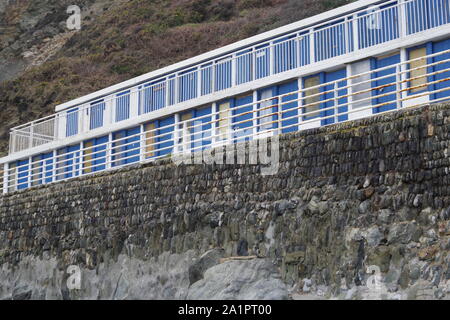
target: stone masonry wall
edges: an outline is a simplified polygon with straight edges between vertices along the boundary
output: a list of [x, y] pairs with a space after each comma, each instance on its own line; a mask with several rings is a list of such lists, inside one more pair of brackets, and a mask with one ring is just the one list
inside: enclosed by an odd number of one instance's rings
[[[258, 165], [176, 165], [168, 160], [130, 167], [5, 195], [0, 198], [0, 277], [6, 279], [31, 258], [35, 260], [27, 270], [33, 272], [33, 263], [51, 261], [58, 273], [72, 263], [99, 272], [99, 266], [116, 261], [123, 256], [144, 262], [168, 255], [181, 255], [193, 252], [195, 258], [212, 248], [223, 248], [226, 256], [254, 254], [270, 259], [279, 269], [284, 282], [300, 292], [314, 292], [328, 297], [335, 296], [348, 299], [364, 297], [371, 275], [366, 272], [368, 267], [374, 265], [380, 268], [383, 288], [391, 298], [448, 298], [450, 273], [450, 160], [448, 156], [450, 140], [450, 103], [390, 113], [347, 123], [283, 135], [280, 139], [280, 168], [277, 175], [262, 176]], [[16, 284], [9, 280], [10, 286], [2, 292], [11, 291]]]

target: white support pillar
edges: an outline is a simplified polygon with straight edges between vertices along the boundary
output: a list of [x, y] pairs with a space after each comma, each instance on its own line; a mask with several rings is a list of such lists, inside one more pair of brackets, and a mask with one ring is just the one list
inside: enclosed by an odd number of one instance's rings
[[231, 87], [232, 87], [236, 86], [237, 80], [236, 82], [237, 77], [236, 73], [237, 71], [236, 60], [236, 56], [234, 53], [231, 58]]
[[298, 128], [300, 131], [300, 125], [303, 120], [302, 114], [303, 112], [303, 91], [302, 93], [303, 87], [303, 81], [302, 77], [299, 77], [298, 80], [298, 120]]
[[354, 14], [353, 17], [352, 21], [353, 39], [353, 51], [355, 51], [359, 50], [359, 33], [358, 22], [358, 18], [357, 14]]
[[29, 148], [32, 148], [33, 147], [34, 133], [34, 124], [33, 122], [30, 126], [30, 130], [29, 143]]
[[[406, 90], [408, 86], [408, 83], [406, 82], [407, 78], [407, 73], [404, 71], [406, 71], [408, 67], [406, 63], [404, 62], [408, 61], [408, 54], [406, 48], [401, 48], [400, 51], [400, 63], [401, 63], [399, 72], [402, 72], [398, 75], [399, 79], [400, 85], [398, 89], [402, 90], [400, 94], [399, 93], [399, 98], [403, 99], [407, 97], [407, 92]], [[401, 108], [403, 107], [403, 103], [400, 103], [399, 106]]]
[[67, 119], [67, 111], [63, 112], [58, 115], [58, 130], [57, 135], [58, 139], [62, 139], [66, 138]]
[[298, 34], [296, 35], [297, 43], [297, 68], [299, 68], [301, 67], [302, 49], [301, 42], [303, 38], [304, 37]]
[[402, 39], [406, 36], [407, 30], [407, 20], [406, 5], [405, 0], [399, 0], [398, 3], [398, 22], [399, 38]]
[[[167, 77], [163, 84], [165, 91], [165, 107], [169, 107], [167, 106], [171, 105], [170, 103], [170, 85], [171, 79]], [[140, 93], [136, 92], [137, 95], [140, 95], [138, 94]]]
[[182, 131], [180, 131], [180, 114], [178, 113], [177, 112], [174, 116], [174, 153], [179, 153], [180, 151], [180, 147], [179, 143], [180, 139], [180, 135], [182, 134]]
[[57, 166], [58, 168], [57, 160], [58, 162], [57, 154], [57, 150], [53, 150], [53, 163], [52, 161], [53, 167], [53, 173], [51, 177], [51, 181], [54, 182], [57, 180], [57, 172], [58, 174]]
[[270, 56], [269, 62], [270, 64], [270, 75], [274, 75], [275, 73], [275, 62], [276, 64], [275, 57], [275, 44], [272, 42], [270, 42], [270, 50], [269, 48]]
[[175, 91], [174, 104], [176, 105], [179, 101], [179, 81], [180, 79], [178, 74], [175, 74], [174, 83], [174, 93]]
[[85, 105], [79, 107], [78, 113], [78, 117], [82, 119], [81, 120], [82, 126], [78, 128], [80, 132], [85, 132], [89, 131], [90, 127], [90, 123], [91, 109], [89, 104], [85, 104]]
[[[350, 112], [353, 108], [352, 101], [353, 103], [353, 81], [354, 80], [351, 79], [347, 80], [347, 85], [348, 87], [347, 92], [348, 96], [347, 101], [347, 112]], [[347, 64], [346, 66], [346, 70], [347, 78], [349, 78], [353, 76], [352, 71], [351, 64]], [[348, 113], [347, 118], [351, 119], [350, 118], [350, 113]]]
[[130, 89], [130, 119], [134, 118], [139, 116], [139, 105], [143, 105], [139, 103], [139, 96], [138, 87], [132, 87], [134, 88]]
[[256, 136], [258, 133], [258, 129], [257, 124], [258, 126], [258, 121], [257, 116], [258, 118], [258, 104], [256, 103], [258, 100], [258, 91], [256, 90], [254, 91], [253, 92], [253, 105], [252, 122], [251, 122], [253, 127], [252, 132], [252, 137], [256, 137]]
[[8, 191], [9, 175], [9, 163], [5, 163], [3, 169], [4, 170], [3, 175], [3, 192], [5, 195]]
[[344, 20], [344, 37], [345, 49], [345, 53], [349, 53], [350, 51], [350, 39], [349, 24], [350, 22], [348, 18], [347, 18], [345, 19]]
[[106, 170], [111, 169], [112, 165], [112, 160], [113, 138], [113, 134], [112, 132], [108, 134], [108, 141], [106, 145], [106, 163], [105, 168]]
[[338, 110], [339, 99], [338, 95], [339, 96], [338, 82], [337, 80], [334, 84], [334, 96], [333, 94], [334, 102], [334, 123], [338, 123], [338, 114], [339, 108]]
[[310, 40], [309, 38], [310, 46], [310, 63], [312, 64], [316, 62], [315, 51], [315, 37], [314, 30], [312, 27], [309, 32], [309, 34]]
[[115, 122], [116, 114], [116, 107], [115, 109], [116, 104], [116, 100], [115, 95], [112, 95], [105, 98], [105, 107], [104, 122], [103, 126], [112, 124]]
[[217, 132], [216, 133], [217, 127], [218, 109], [218, 105], [215, 101], [212, 105], [211, 110], [211, 139], [212, 147], [214, 147], [218, 140], [218, 136], [216, 136]]
[[[86, 118], [88, 119], [85, 121], [83, 121], [84, 116], [86, 111], [85, 110], [82, 105], [78, 108], [79, 109], [73, 112], [77, 115], [77, 134], [82, 134], [80, 133], [88, 132], [90, 129], [90, 123], [89, 118], [90, 120], [90, 115], [92, 115], [91, 108], [89, 107], [87, 107], [88, 112]], [[84, 125], [86, 121], [88, 125], [84, 126]]]
[[201, 97], [201, 67], [198, 67], [196, 71], [197, 73], [197, 98]]

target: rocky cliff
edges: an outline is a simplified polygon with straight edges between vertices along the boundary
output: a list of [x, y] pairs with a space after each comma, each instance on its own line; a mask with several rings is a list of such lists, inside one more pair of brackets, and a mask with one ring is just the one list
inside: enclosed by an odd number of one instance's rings
[[[0, 200], [0, 298], [7, 298], [169, 298], [300, 298], [309, 293], [322, 298], [448, 299], [450, 295], [450, 187], [449, 159], [450, 103], [390, 113], [360, 120], [280, 136], [280, 169], [276, 175], [262, 176], [260, 165], [176, 165], [169, 160], [135, 166], [5, 195]], [[79, 290], [68, 290], [66, 283], [70, 265], [80, 268], [83, 280]], [[223, 262], [222, 258], [253, 255], [254, 259]]]

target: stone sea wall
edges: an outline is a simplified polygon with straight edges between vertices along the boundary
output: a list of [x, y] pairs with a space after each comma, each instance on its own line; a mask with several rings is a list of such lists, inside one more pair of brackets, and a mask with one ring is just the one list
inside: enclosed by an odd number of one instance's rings
[[[450, 104], [441, 104], [386, 114], [350, 122], [280, 136], [280, 163], [278, 173], [270, 176], [260, 175], [261, 165], [176, 165], [168, 159], [149, 164], [139, 165], [5, 195], [0, 198], [0, 298], [80, 299], [85, 298], [125, 299], [130, 298], [200, 298], [209, 290], [221, 298], [278, 298], [295, 297], [307, 293], [326, 298], [450, 299], [450, 157]], [[68, 290], [64, 283], [68, 276], [66, 270], [69, 265], [79, 266], [83, 272], [81, 290]], [[241, 256], [257, 255], [255, 260], [219, 262], [219, 257]], [[221, 253], [200, 268], [206, 253]], [[245, 288], [238, 285], [240, 275], [253, 283]], [[230, 274], [237, 267], [250, 271]], [[201, 269], [193, 279], [195, 266]], [[275, 288], [273, 296], [267, 288]]]

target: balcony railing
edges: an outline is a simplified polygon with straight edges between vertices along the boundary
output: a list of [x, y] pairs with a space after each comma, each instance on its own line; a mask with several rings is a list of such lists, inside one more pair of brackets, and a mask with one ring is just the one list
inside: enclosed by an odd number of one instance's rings
[[450, 23], [450, 0], [411, 0], [406, 2], [388, 1], [374, 7], [366, 8], [345, 16], [316, 25], [308, 29], [297, 31], [274, 40], [245, 49], [146, 83], [96, 101], [90, 102], [41, 120], [11, 129], [10, 154], [56, 140], [62, 139], [125, 120], [135, 118], [147, 113], [201, 97], [206, 96], [251, 82], [328, 59], [414, 35]]
[[[50, 157], [27, 160], [5, 168], [5, 192], [69, 179], [75, 177], [91, 174], [97, 171], [115, 169], [134, 163], [142, 163], [182, 153], [188, 154], [202, 150], [249, 140], [259, 139], [274, 135], [334, 124], [385, 112], [390, 112], [404, 108], [443, 101], [450, 100], [450, 49], [441, 52], [329, 82], [305, 89], [298, 90], [245, 104], [228, 110], [213, 110], [210, 114], [156, 128], [148, 127], [140, 133], [108, 141], [92, 146], [81, 145], [78, 149], [62, 154], [50, 149]], [[415, 64], [420, 61], [427, 63]], [[374, 85], [381, 82], [385, 84]]]

